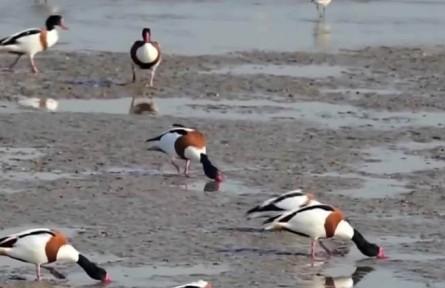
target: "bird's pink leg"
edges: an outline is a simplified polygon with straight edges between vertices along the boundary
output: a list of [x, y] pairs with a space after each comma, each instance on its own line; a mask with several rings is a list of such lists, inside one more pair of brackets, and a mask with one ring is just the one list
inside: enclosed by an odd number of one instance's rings
[[177, 169], [177, 173], [180, 174], [180, 167], [176, 164], [174, 160], [173, 161], [173, 158], [171, 162], [173, 166]]
[[39, 72], [35, 64], [34, 60], [34, 56], [32, 54], [29, 59], [30, 59], [30, 62], [32, 70], [33, 73], [37, 73]]
[[13, 69], [20, 59], [22, 55], [18, 55], [14, 62], [10, 65], [9, 70], [13, 70]]
[[312, 259], [315, 259], [315, 252], [316, 244], [316, 240], [312, 240], [311, 243], [311, 252], [310, 252]]
[[160, 62], [158, 62], [151, 70], [150, 81], [149, 86], [152, 87], [153, 87], [153, 81], [155, 76], [156, 70]]
[[322, 243], [320, 239], [319, 241], [318, 241], [321, 247], [325, 250], [329, 257], [330, 256], [332, 255], [332, 252], [325, 246], [323, 242]]
[[41, 280], [40, 269], [40, 265], [36, 265], [36, 281], [40, 281]]
[[189, 174], [190, 163], [190, 160], [186, 160], [186, 163], [184, 171], [184, 175], [187, 177], [191, 176]]

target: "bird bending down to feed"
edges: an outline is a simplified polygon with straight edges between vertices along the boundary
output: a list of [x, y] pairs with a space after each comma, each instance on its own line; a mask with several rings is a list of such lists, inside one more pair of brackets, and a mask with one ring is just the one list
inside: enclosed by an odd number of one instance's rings
[[200, 281], [197, 281], [183, 285], [177, 286], [173, 288], [212, 288], [212, 286], [210, 282], [202, 280], [198, 280]]
[[132, 66], [132, 76], [133, 74], [132, 82], [135, 83], [136, 79], [135, 65], [137, 65], [140, 69], [145, 70], [151, 69], [151, 72], [149, 86], [153, 86], [153, 81], [155, 74], [157, 68], [161, 62], [161, 52], [160, 43], [156, 41], [151, 41], [151, 30], [148, 28], [144, 28], [142, 31], [142, 35], [143, 41], [139, 40], [135, 41], [131, 48], [130, 52], [131, 58], [133, 62], [131, 66]]
[[14, 62], [10, 65], [9, 69], [12, 70], [22, 56], [26, 54], [29, 58], [32, 72], [37, 74], [38, 70], [34, 61], [34, 55], [51, 47], [58, 41], [58, 32], [55, 27], [59, 26], [64, 29], [68, 29], [60, 15], [50, 15], [46, 21], [46, 28], [44, 29], [34, 28], [25, 30], [14, 34], [0, 40], [0, 52], [5, 52], [17, 55], [17, 57]]
[[211, 162], [206, 152], [206, 141], [204, 135], [200, 132], [194, 129], [185, 127], [179, 124], [173, 124], [171, 128], [160, 135], [146, 140], [146, 142], [153, 142], [152, 146], [147, 149], [150, 151], [158, 151], [167, 154], [172, 159], [172, 163], [180, 174], [180, 167], [176, 164], [175, 159], [181, 159], [186, 161], [184, 171], [184, 175], [188, 177], [189, 175], [190, 160], [198, 161], [202, 164], [205, 175], [209, 178], [222, 183], [223, 177], [220, 171]]
[[[316, 6], [320, 18], [325, 16], [326, 7], [331, 3], [331, 0], [311, 0]], [[322, 7], [322, 11], [320, 10], [320, 6]]]
[[104, 282], [110, 282], [109, 274], [102, 268], [91, 262], [83, 255], [78, 252], [73, 246], [69, 244], [68, 239], [60, 232], [52, 229], [44, 228], [31, 229], [7, 236], [0, 239], [0, 256], [6, 256], [24, 262], [30, 263], [36, 265], [36, 280], [41, 280], [40, 269], [41, 267], [50, 271], [55, 269], [51, 267], [41, 266], [43, 264], [59, 261], [75, 262], [82, 267], [90, 278]]
[[363, 255], [370, 257], [385, 258], [383, 249], [375, 244], [368, 242], [359, 231], [354, 228], [345, 220], [342, 212], [336, 208], [327, 205], [321, 204], [306, 207], [288, 212], [280, 216], [269, 218], [262, 223], [267, 225], [264, 230], [281, 231], [286, 231], [304, 237], [311, 238], [311, 256], [315, 260], [315, 251], [317, 240], [321, 247], [330, 255], [333, 253], [319, 240], [336, 237], [342, 239], [352, 240]]
[[246, 212], [247, 217], [250, 219], [254, 218], [267, 217], [272, 217], [280, 215], [286, 212], [293, 211], [300, 208], [312, 205], [322, 204], [316, 200], [313, 194], [307, 193], [303, 193], [301, 189], [291, 191], [287, 192], [275, 197], [273, 197], [263, 202], [259, 205], [253, 208]]

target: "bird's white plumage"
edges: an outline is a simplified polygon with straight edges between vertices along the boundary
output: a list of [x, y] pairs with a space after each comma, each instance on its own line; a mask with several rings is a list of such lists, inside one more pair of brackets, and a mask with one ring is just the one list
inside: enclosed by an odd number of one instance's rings
[[331, 0], [315, 0], [311, 1], [318, 5], [320, 5], [324, 7], [326, 7], [330, 4]]
[[[53, 237], [52, 230], [47, 228], [37, 228], [33, 229], [29, 229], [15, 234], [8, 235], [1, 243], [5, 243], [13, 239], [17, 239], [12, 248], [6, 247], [0, 247], [0, 253], [4, 254], [13, 258], [19, 259], [27, 262], [36, 264], [38, 265], [48, 263], [48, 258], [46, 254], [46, 246], [49, 240]], [[65, 244], [58, 249], [56, 259], [60, 261], [77, 262], [79, 258], [79, 253], [71, 244]], [[27, 235], [38, 231], [51, 232], [49, 233], [43, 233]]]
[[[309, 206], [313, 205], [322, 204], [320, 202], [314, 199], [308, 194], [303, 193], [302, 189], [298, 189], [289, 191], [277, 196], [271, 198], [266, 200], [256, 207], [258, 211], [252, 212], [249, 216], [249, 218], [266, 217], [271, 217], [276, 216], [288, 211], [293, 211], [296, 209], [302, 208], [304, 206]], [[282, 210], [281, 211], [271, 210], [267, 210], [267, 206], [272, 205]], [[293, 194], [296, 195], [289, 196]], [[260, 210], [265, 209], [262, 211]]]
[[44, 228], [42, 229], [31, 229], [23, 231], [22, 232], [10, 235], [2, 243], [6, 242], [14, 238], [18, 238], [16, 242], [12, 248], [6, 248], [0, 247], [0, 252], [1, 252], [11, 257], [25, 261], [31, 263], [40, 264], [47, 263], [48, 259], [45, 250], [46, 244], [52, 237], [52, 235], [48, 233], [37, 234], [25, 236], [19, 239], [19, 236], [39, 231], [52, 231], [49, 229]]
[[155, 47], [150, 43], [145, 43], [145, 44], [138, 48], [136, 52], [136, 56], [141, 62], [146, 63], [151, 63], [157, 59], [159, 55], [159, 52], [156, 47]]
[[201, 158], [201, 154], [206, 154], [206, 149], [205, 145], [203, 148], [198, 148], [190, 146], [191, 147], [187, 147], [184, 152], [184, 156], [188, 159], [199, 162]]
[[[306, 210], [299, 212], [301, 210], [305, 209], [304, 207], [303, 209], [287, 212], [282, 215], [264, 228], [267, 230], [270, 230], [279, 227], [283, 227], [295, 232], [301, 233], [306, 235], [315, 240], [321, 238], [326, 238], [325, 224], [325, 220], [331, 213], [331, 211], [327, 211], [323, 209], [318, 208]], [[291, 219], [286, 222], [279, 222], [283, 219], [294, 212], [295, 214]]]
[[57, 259], [58, 261], [77, 262], [79, 259], [79, 253], [73, 246], [69, 244], [64, 244], [66, 245], [61, 246], [58, 251], [57, 254]]
[[[37, 33], [29, 35], [23, 36], [17, 39], [16, 43], [8, 45], [0, 45], [0, 51], [7, 52], [12, 52], [21, 53], [29, 55], [33, 55], [40, 52], [44, 50], [40, 38], [40, 33]], [[46, 38], [47, 48], [53, 46], [58, 40], [58, 33], [56, 29], [52, 29], [51, 31], [46, 31]], [[29, 29], [14, 34], [8, 37], [4, 42], [7, 42], [11, 38], [15, 36], [25, 32], [29, 30], [34, 30], [39, 28], [32, 28], [34, 29]]]
[[[320, 238], [326, 238], [326, 232], [325, 225], [327, 217], [334, 211], [329, 211], [315, 206], [311, 209], [306, 209], [306, 207], [301, 209], [288, 212], [285, 213], [266, 226], [265, 229], [270, 230], [283, 227], [289, 230], [309, 236], [311, 239], [316, 240]], [[354, 230], [348, 222], [344, 220], [340, 220], [334, 233], [334, 237], [350, 240], [354, 235]], [[285, 222], [280, 221], [292, 214], [294, 214], [289, 220]]]
[[194, 287], [199, 288], [204, 288], [209, 287], [209, 282], [202, 280], [198, 280], [200, 281], [197, 281], [190, 283], [174, 287], [175, 288]]

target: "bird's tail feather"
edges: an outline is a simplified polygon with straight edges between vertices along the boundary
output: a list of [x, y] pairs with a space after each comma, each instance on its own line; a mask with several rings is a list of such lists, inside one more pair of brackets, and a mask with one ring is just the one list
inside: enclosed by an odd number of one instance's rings
[[8, 250], [9, 252], [10, 248], [0, 247], [0, 256], [7, 256], [8, 254]]
[[269, 231], [278, 231], [283, 230], [285, 224], [278, 222], [273, 222], [270, 224], [265, 226], [264, 229], [264, 230]]

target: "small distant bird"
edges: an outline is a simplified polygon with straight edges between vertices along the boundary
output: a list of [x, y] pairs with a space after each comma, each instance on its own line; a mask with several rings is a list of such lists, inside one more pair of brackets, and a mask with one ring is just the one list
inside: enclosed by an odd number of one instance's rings
[[221, 183], [223, 179], [221, 172], [211, 162], [206, 153], [206, 141], [204, 135], [200, 132], [194, 129], [185, 127], [185, 126], [178, 124], [173, 124], [170, 129], [158, 136], [146, 140], [146, 142], [153, 142], [153, 145], [147, 150], [152, 151], [159, 151], [165, 153], [172, 159], [172, 163], [180, 174], [180, 168], [173, 159], [181, 159], [187, 161], [184, 170], [184, 175], [188, 177], [189, 175], [190, 160], [202, 162], [204, 172], [207, 177]]
[[198, 281], [183, 285], [174, 287], [175, 288], [212, 288], [212, 286], [210, 282], [202, 280], [200, 280]]
[[44, 228], [38, 228], [36, 229], [31, 229], [7, 236], [0, 239], [0, 256], [6, 256], [24, 262], [30, 263], [36, 265], [36, 280], [40, 281], [41, 277], [40, 272], [41, 267], [50, 271], [55, 269], [51, 267], [41, 266], [42, 264], [51, 263], [58, 261], [62, 261], [75, 262], [82, 267], [90, 278], [104, 282], [110, 282], [109, 274], [102, 268], [91, 262], [83, 255], [78, 252], [73, 246], [69, 244], [68, 239], [60, 232], [52, 229]]
[[343, 214], [339, 209], [326, 205], [321, 204], [306, 207], [285, 213], [281, 216], [269, 218], [262, 223], [267, 225], [264, 230], [281, 231], [286, 231], [304, 237], [311, 238], [311, 256], [315, 260], [315, 250], [317, 241], [324, 250], [330, 255], [333, 253], [319, 240], [336, 237], [353, 241], [361, 253], [369, 257], [385, 258], [384, 252], [383, 248], [367, 241], [358, 230], [354, 229], [344, 218]]
[[59, 26], [64, 29], [68, 29], [60, 15], [50, 15], [46, 21], [46, 28], [44, 29], [34, 28], [25, 30], [9, 36], [0, 40], [0, 52], [5, 52], [17, 55], [16, 59], [8, 68], [12, 70], [22, 56], [26, 54], [29, 58], [32, 72], [37, 74], [38, 70], [34, 62], [34, 55], [51, 47], [58, 41], [58, 33], [55, 27]]
[[247, 217], [250, 219], [254, 218], [267, 217], [272, 217], [280, 215], [286, 212], [290, 211], [311, 205], [322, 204], [316, 200], [313, 194], [307, 193], [303, 193], [301, 189], [296, 189], [298, 190], [293, 190], [267, 200], [255, 207], [246, 212]]
[[161, 46], [159, 42], [151, 40], [151, 30], [148, 28], [143, 28], [142, 33], [143, 41], [139, 40], [134, 42], [131, 48], [130, 52], [131, 58], [133, 62], [131, 66], [132, 66], [132, 76], [133, 74], [132, 82], [134, 83], [136, 80], [135, 64], [142, 70], [151, 69], [151, 73], [149, 85], [153, 87], [153, 81], [155, 74], [157, 68], [161, 62]]
[[[326, 8], [331, 2], [331, 0], [311, 0], [316, 6], [320, 18], [325, 16], [325, 12]], [[322, 7], [322, 11], [320, 10], [320, 6]]]

